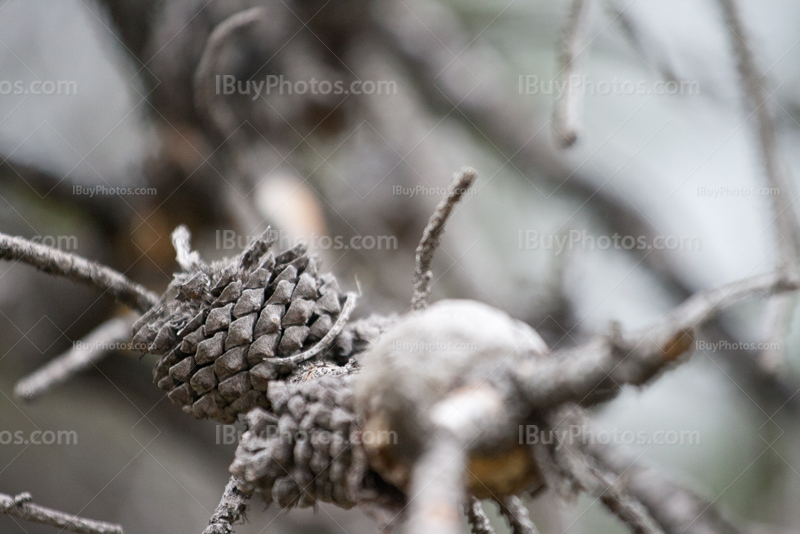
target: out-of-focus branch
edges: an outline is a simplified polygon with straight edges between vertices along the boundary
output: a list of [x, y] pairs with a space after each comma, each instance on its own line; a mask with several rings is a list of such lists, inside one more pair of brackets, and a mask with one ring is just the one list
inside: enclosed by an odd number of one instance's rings
[[555, 358], [530, 362], [516, 371], [520, 387], [531, 409], [550, 408], [568, 402], [590, 404], [614, 394], [625, 384], [636, 385], [644, 384], [690, 349], [694, 342], [694, 329], [701, 326], [721, 310], [749, 297], [768, 296], [800, 289], [800, 281], [780, 271], [751, 277], [713, 289], [699, 292], [677, 307], [655, 326], [625, 338], [618, 332], [596, 338], [587, 345], [555, 354]]
[[62, 251], [18, 237], [14, 237], [0, 233], [0, 258], [24, 262], [44, 272], [64, 277], [93, 286], [117, 301], [143, 313], [153, 307], [158, 301], [158, 296], [153, 292], [130, 280], [121, 273], [108, 267], [73, 254]]
[[261, 7], [255, 7], [250, 9], [237, 13], [228, 18], [214, 28], [207, 41], [194, 75], [194, 99], [195, 105], [200, 112], [216, 129], [223, 138], [229, 137], [238, 126], [234, 117], [230, 111], [213, 98], [216, 96], [213, 71], [218, 63], [220, 54], [227, 42], [238, 34], [266, 16], [266, 11]]
[[34, 504], [31, 502], [32, 498], [29, 493], [24, 493], [14, 497], [0, 493], [0, 513], [23, 519], [27, 521], [49, 525], [80, 534], [124, 534], [123, 528], [119, 525], [83, 518]]
[[[790, 200], [793, 195], [793, 188], [780, 157], [777, 136], [777, 128], [768, 103], [769, 95], [762, 81], [755, 63], [749, 37], [745, 30], [736, 0], [719, 0], [729, 32], [746, 101], [756, 118], [760, 152], [766, 180], [770, 186], [778, 191], [776, 195], [771, 195], [781, 267], [795, 273], [800, 259], [800, 222]], [[785, 341], [788, 323], [796, 306], [796, 299], [789, 297], [774, 300], [770, 305], [768, 316], [770, 320], [771, 330], [766, 349], [759, 354], [759, 363], [768, 371], [773, 373], [780, 367], [781, 355], [780, 345]]]
[[743, 530], [738, 529], [724, 519], [711, 503], [671, 480], [656, 469], [639, 462], [628, 452], [617, 447], [596, 443], [595, 440], [579, 438], [586, 443], [584, 448], [587, 454], [605, 469], [614, 474], [616, 483], [624, 485], [625, 490], [646, 507], [650, 514], [664, 530], [665, 534], [741, 534]]
[[454, 435], [444, 430], [429, 441], [427, 450], [418, 460], [414, 467], [409, 496], [409, 520], [405, 530], [409, 534], [425, 533], [450, 534], [458, 534], [461, 530], [459, 509], [464, 500], [464, 491], [463, 479], [465, 468], [466, 456], [464, 444]]
[[111, 352], [115, 345], [129, 340], [131, 335], [131, 327], [135, 319], [134, 315], [110, 319], [100, 325], [70, 349], [30, 375], [19, 382], [15, 388], [15, 394], [22, 399], [30, 401], [49, 390], [52, 386], [64, 382], [77, 373], [98, 361]]
[[426, 307], [430, 292], [430, 282], [432, 277], [431, 262], [435, 251], [438, 247], [440, 238], [444, 230], [445, 225], [454, 207], [460, 200], [476, 178], [476, 173], [474, 169], [466, 167], [459, 172], [455, 174], [446, 196], [437, 206], [426, 227], [423, 232], [422, 238], [416, 250], [416, 265], [414, 281], [414, 291], [412, 299], [412, 308], [418, 310]]
[[[581, 446], [583, 442], [573, 439], [572, 427], [584, 427], [587, 419], [581, 409], [576, 406], [568, 404], [553, 412], [549, 418], [557, 434], [568, 436], [560, 441], [556, 456], [561, 468], [587, 493], [597, 499], [636, 534], [664, 534], [664, 531], [642, 503], [627, 491], [617, 475], [595, 462], [593, 458], [587, 456]], [[569, 428], [567, 434], [562, 433]]]
[[561, 69], [559, 73], [564, 90], [560, 97], [556, 100], [552, 120], [554, 137], [558, 145], [565, 147], [571, 146], [577, 141], [580, 119], [581, 91], [572, 86], [572, 82], [577, 73], [577, 57], [584, 49], [585, 34], [588, 16], [590, 0], [573, 0], [571, 5], [566, 27], [561, 42], [560, 61]]
[[89, 188], [89, 185], [80, 185], [69, 179], [35, 167], [18, 163], [0, 157], [0, 183], [12, 185], [16, 183], [20, 185], [23, 191], [31, 191], [40, 198], [46, 200], [51, 199], [80, 210], [89, 218], [99, 231], [112, 234], [125, 227], [127, 215], [133, 211], [130, 205], [118, 195], [100, 195], [76, 194], [75, 187]]
[[232, 526], [239, 520], [245, 520], [247, 507], [246, 501], [251, 497], [237, 488], [237, 482], [235, 477], [231, 477], [225, 489], [220, 502], [209, 522], [209, 526], [205, 529], [203, 534], [232, 534], [233, 530]]
[[490, 523], [489, 519], [484, 510], [480, 500], [474, 497], [469, 497], [466, 507], [466, 514], [472, 530], [472, 534], [496, 534]]
[[530, 518], [529, 513], [527, 508], [518, 496], [511, 496], [498, 501], [501, 512], [507, 519], [511, 528], [513, 534], [538, 534], [538, 530]]

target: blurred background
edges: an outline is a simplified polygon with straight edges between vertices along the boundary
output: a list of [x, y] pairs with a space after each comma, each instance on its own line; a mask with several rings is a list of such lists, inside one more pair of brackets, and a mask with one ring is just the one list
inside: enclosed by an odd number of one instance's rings
[[[0, 232], [28, 237], [108, 264], [156, 291], [163, 291], [177, 267], [168, 235], [180, 223], [191, 227], [194, 245], [210, 260], [235, 254], [269, 225], [280, 232], [282, 247], [305, 239], [344, 286], [364, 292], [355, 314], [405, 312], [410, 301], [415, 248], [430, 213], [461, 165], [476, 167], [479, 178], [450, 221], [434, 262], [433, 298], [472, 298], [491, 304], [536, 327], [555, 348], [579, 344], [617, 320], [627, 329], [646, 325], [697, 290], [773, 269], [778, 264], [774, 194], [763, 170], [754, 113], [745, 106], [729, 29], [717, 1], [595, 0], [588, 2], [575, 70], [580, 82], [578, 141], [564, 149], [551, 120], [563, 67], [559, 42], [569, 19], [570, 2], [535, 0], [260, 0], [63, 0], [4, 0], [0, 13]], [[125, 313], [90, 289], [8, 262], [0, 263], [0, 493], [32, 492], [36, 503], [124, 525], [127, 533], [201, 533], [220, 498], [234, 450], [217, 424], [187, 418], [150, 382], [153, 357], [116, 351], [90, 370], [31, 404], [13, 397], [14, 383], [66, 350], [107, 318]], [[706, 497], [737, 523], [770, 532], [797, 532], [800, 522], [800, 407], [795, 300], [788, 298], [784, 335], [774, 342], [763, 302], [739, 306], [712, 323], [691, 361], [642, 391], [631, 389], [594, 412], [599, 427]], [[742, 19], [776, 126], [779, 160], [791, 183], [800, 171], [800, 2], [739, 0]], [[364, 513], [329, 507], [285, 513], [256, 504], [240, 533], [375, 532], [375, 525]], [[588, 498], [567, 505], [546, 494], [529, 505], [542, 533], [624, 533], [620, 525]], [[7, 438], [36, 431], [71, 432], [78, 443], [24, 444]], [[265, 14], [234, 32], [212, 31], [231, 15], [260, 4]], [[0, 515], [0, 532], [43, 533], [54, 530]], [[488, 505], [499, 532], [507, 530]]]

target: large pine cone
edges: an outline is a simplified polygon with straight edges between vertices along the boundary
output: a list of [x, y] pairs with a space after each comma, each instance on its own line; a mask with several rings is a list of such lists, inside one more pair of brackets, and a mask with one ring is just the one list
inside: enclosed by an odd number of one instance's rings
[[[298, 371], [295, 365], [282, 365], [280, 361], [293, 362], [289, 358], [309, 350], [329, 333], [339, 317], [345, 300], [332, 273], [318, 275], [316, 258], [308, 256], [303, 244], [275, 256], [270, 250], [274, 242], [269, 230], [240, 255], [231, 260], [205, 265], [194, 252], [188, 253], [188, 231], [181, 228], [173, 235], [183, 272], [177, 274], [159, 303], [133, 325], [133, 344], [145, 352], [162, 355], [154, 370], [154, 380], [172, 402], [183, 407], [184, 411], [198, 418], [208, 418], [221, 423], [233, 423], [238, 415], [258, 406], [268, 409], [269, 403], [266, 393], [268, 382]], [[345, 364], [353, 353], [364, 348], [379, 332], [373, 323], [363, 324], [357, 322], [341, 332], [324, 356], [341, 364]], [[187, 244], [187, 250], [181, 255], [181, 237]]]

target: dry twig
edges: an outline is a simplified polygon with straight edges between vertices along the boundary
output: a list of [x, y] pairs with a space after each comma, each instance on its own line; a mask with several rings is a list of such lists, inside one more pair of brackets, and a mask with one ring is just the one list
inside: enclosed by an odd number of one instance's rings
[[311, 359], [320, 354], [330, 346], [345, 327], [355, 307], [357, 300], [357, 295], [351, 291], [347, 296], [345, 303], [336, 322], [326, 334], [312, 347], [306, 351], [286, 358], [265, 358], [264, 361], [273, 364], [293, 367], [300, 363]]
[[14, 497], [0, 493], [0, 512], [15, 517], [29, 521], [48, 525], [79, 534], [124, 534], [123, 528], [119, 525], [83, 518], [34, 504], [31, 502], [32, 498], [29, 493], [24, 493]]
[[121, 273], [108, 267], [73, 254], [62, 251], [18, 237], [14, 237], [0, 233], [0, 259], [22, 261], [44, 272], [64, 277], [93, 286], [117, 301], [143, 313], [153, 307], [158, 301], [158, 296], [153, 292], [130, 280]]
[[443, 232], [445, 223], [451, 214], [454, 207], [471, 185], [476, 177], [475, 169], [465, 167], [460, 172], [455, 174], [446, 196], [437, 206], [426, 227], [423, 232], [422, 238], [416, 250], [416, 267], [414, 281], [414, 291], [412, 299], [412, 308], [416, 310], [424, 308], [427, 304], [430, 292], [430, 284], [432, 273], [430, 268], [434, 253], [439, 244], [440, 237]]
[[[734, 0], [719, 0], [729, 32], [746, 101], [756, 118], [760, 152], [766, 180], [771, 188], [777, 189], [778, 193], [770, 196], [772, 200], [781, 268], [795, 273], [800, 259], [800, 222], [789, 199], [793, 196], [793, 188], [780, 158], [777, 136], [777, 129], [768, 104], [769, 95], [757, 70], [749, 38], [744, 28], [739, 10]], [[773, 373], [780, 367], [781, 351], [775, 348], [785, 341], [787, 327], [796, 306], [796, 298], [787, 297], [773, 300], [769, 305], [769, 317], [771, 329], [766, 349], [759, 354], [758, 359], [763, 368]]]
[[472, 530], [472, 534], [496, 534], [490, 523], [489, 519], [484, 510], [480, 500], [473, 496], [469, 498], [466, 507], [466, 514]]
[[577, 67], [577, 57], [583, 50], [583, 45], [589, 10], [589, 0], [573, 0], [563, 38], [561, 42], [560, 75], [563, 92], [560, 98], [556, 100], [552, 121], [554, 134], [557, 143], [563, 147], [571, 146], [576, 142], [578, 137], [581, 96], [580, 92], [572, 83], [575, 76], [580, 76], [576, 73]]
[[231, 477], [226, 487], [220, 502], [209, 522], [209, 526], [205, 529], [203, 534], [232, 534], [233, 530], [232, 526], [239, 520], [245, 521], [247, 508], [246, 501], [251, 497], [238, 489], [235, 477]]
[[96, 328], [69, 350], [19, 382], [15, 388], [15, 394], [19, 397], [26, 400], [32, 400], [48, 390], [54, 385], [64, 382], [77, 373], [98, 361], [108, 354], [117, 343], [122, 343], [130, 339], [131, 334], [130, 330], [135, 316], [129, 315], [125, 317], [119, 317], [108, 320]]
[[649, 513], [662, 528], [666, 534], [738, 534], [742, 531], [727, 521], [719, 514], [711, 503], [687, 489], [680, 486], [654, 468], [638, 462], [633, 455], [620, 448], [596, 443], [595, 440], [578, 438], [586, 443], [584, 450], [604, 469], [614, 474], [617, 480], [624, 480], [625, 490], [639, 502], [646, 507]]
[[220, 54], [227, 41], [238, 33], [246, 29], [266, 16], [266, 12], [263, 7], [256, 7], [236, 13], [215, 27], [207, 41], [194, 75], [194, 101], [196, 107], [224, 138], [229, 137], [238, 126], [234, 117], [228, 109], [214, 101], [215, 92], [213, 80], [213, 69], [218, 63]]
[[498, 501], [502, 513], [508, 520], [513, 534], [538, 534], [538, 530], [530, 519], [528, 509], [518, 496], [512, 496]]

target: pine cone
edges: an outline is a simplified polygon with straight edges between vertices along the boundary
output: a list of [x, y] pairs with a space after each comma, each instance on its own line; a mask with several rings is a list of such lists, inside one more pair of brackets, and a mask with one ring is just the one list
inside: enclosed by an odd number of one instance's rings
[[[268, 409], [267, 384], [273, 380], [287, 378], [295, 369], [290, 358], [308, 350], [326, 336], [340, 317], [345, 301], [335, 277], [330, 273], [318, 275], [316, 259], [307, 255], [304, 245], [299, 245], [274, 257], [270, 249], [274, 243], [269, 230], [236, 258], [210, 265], [204, 264], [194, 252], [181, 255], [179, 240], [184, 237], [188, 247], [188, 231], [180, 228], [173, 237], [184, 271], [177, 274], [157, 306], [140, 318], [133, 327], [133, 344], [146, 352], [162, 356], [154, 370], [154, 380], [172, 402], [183, 407], [184, 411], [198, 418], [207, 418], [223, 423], [234, 422], [238, 414], [247, 412], [257, 406]], [[327, 355], [338, 363], [346, 363], [352, 355], [380, 333], [380, 327], [367, 326], [346, 328]]]
[[[247, 415], [248, 430], [243, 435], [230, 470], [240, 482], [242, 490], [256, 490], [267, 503], [273, 502], [282, 508], [312, 506], [318, 501], [331, 502], [346, 509], [394, 492], [370, 469], [366, 455], [360, 444], [360, 432], [353, 406], [352, 383], [354, 366], [347, 365], [343, 376], [325, 376], [312, 381], [277, 383], [267, 393], [272, 406], [272, 413], [257, 408]], [[397, 492], [398, 502], [402, 500]]]

